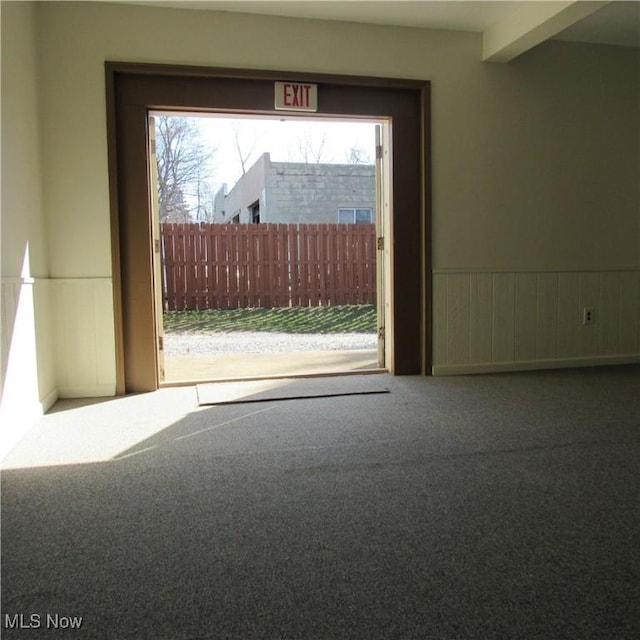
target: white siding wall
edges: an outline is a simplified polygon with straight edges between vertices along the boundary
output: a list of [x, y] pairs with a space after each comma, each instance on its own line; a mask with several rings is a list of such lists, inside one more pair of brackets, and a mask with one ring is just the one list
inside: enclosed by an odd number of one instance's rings
[[0, 352], [1, 356], [0, 401], [0, 459], [4, 456], [16, 442], [20, 440], [36, 419], [42, 415], [57, 399], [52, 353], [52, 335], [49, 308], [50, 299], [48, 281], [44, 279], [20, 278], [3, 278], [0, 284]]
[[114, 337], [112, 288], [110, 279], [85, 279], [57, 280], [25, 278], [3, 278], [0, 282], [0, 352], [1, 358], [0, 397], [0, 459], [27, 433], [34, 422], [53, 405], [58, 397], [93, 397], [115, 395]]
[[113, 298], [111, 280], [106, 278], [52, 280], [52, 309], [55, 320], [56, 370], [59, 393], [60, 397], [86, 397], [115, 395], [115, 364], [113, 356], [115, 348]]
[[[640, 362], [640, 270], [616, 270], [609, 271], [519, 272], [436, 272], [433, 279], [434, 313], [433, 322], [434, 372], [438, 374], [463, 373], [631, 362]], [[584, 307], [595, 310], [595, 323], [587, 325], [582, 322]]]

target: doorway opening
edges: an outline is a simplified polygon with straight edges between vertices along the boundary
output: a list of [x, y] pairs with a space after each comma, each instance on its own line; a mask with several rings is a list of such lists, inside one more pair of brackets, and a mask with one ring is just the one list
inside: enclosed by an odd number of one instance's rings
[[393, 124], [393, 135], [385, 149], [394, 156], [388, 172], [389, 198], [394, 206], [388, 217], [391, 234], [384, 241], [385, 260], [391, 267], [385, 274], [385, 318], [391, 316], [392, 322], [385, 327], [385, 363], [394, 375], [429, 374], [431, 369], [431, 335], [430, 207], [430, 82], [392, 78], [362, 77], [312, 73], [212, 68], [114, 62], [106, 62], [107, 129], [109, 161], [116, 358], [116, 390], [118, 394], [156, 390], [160, 384], [158, 372], [158, 335], [154, 278], [154, 247], [151, 194], [149, 188], [149, 111], [187, 111], [193, 113], [218, 113], [278, 115], [273, 93], [287, 83], [312, 83], [317, 89], [317, 109], [313, 117], [382, 119]]
[[153, 226], [158, 379], [161, 386], [197, 381], [292, 375], [314, 375], [385, 370], [385, 326], [392, 323], [390, 305], [385, 304], [385, 273], [390, 271], [390, 251], [385, 252], [385, 236], [390, 236], [390, 120], [382, 118], [351, 118], [215, 113], [201, 113], [149, 110], [149, 171]]

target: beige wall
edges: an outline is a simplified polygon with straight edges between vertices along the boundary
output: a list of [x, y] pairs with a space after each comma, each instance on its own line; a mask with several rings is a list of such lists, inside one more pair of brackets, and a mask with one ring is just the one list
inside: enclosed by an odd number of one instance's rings
[[[109, 294], [111, 267], [104, 73], [104, 60], [198, 65], [398, 77], [429, 80], [432, 84], [432, 262], [436, 292], [433, 315], [436, 367], [478, 365], [478, 350], [459, 346], [457, 336], [482, 333], [483, 352], [494, 353], [482, 366], [511, 364], [514, 368], [539, 359], [532, 345], [523, 350], [504, 342], [504, 335], [521, 336], [528, 310], [542, 303], [541, 317], [547, 317], [549, 303], [522, 273], [532, 274], [544, 290], [545, 274], [578, 274], [592, 286], [597, 273], [599, 300], [611, 300], [612, 273], [620, 273], [626, 292], [639, 291], [640, 256], [638, 51], [616, 47], [548, 42], [506, 65], [481, 63], [481, 35], [98, 3], [43, 2], [19, 8], [3, 3], [3, 85], [17, 78], [18, 95], [8, 99], [3, 89], [3, 155], [22, 153], [10, 181], [17, 186], [4, 198], [6, 171], [3, 161], [3, 232], [8, 223], [11, 249], [3, 259], [3, 275], [16, 275], [26, 236], [33, 247], [32, 274], [52, 276], [61, 288], [72, 282], [74, 295], [55, 334], [70, 335], [68, 323], [79, 315], [97, 319], [78, 340], [95, 345], [95, 357], [78, 369], [65, 353], [57, 354], [56, 371], [65, 371], [65, 387], [77, 394], [111, 393], [115, 380], [113, 327], [99, 320], [112, 316], [113, 304]], [[565, 348], [561, 319], [547, 320], [533, 333], [555, 331], [557, 362], [569, 351], [574, 360], [614, 356], [639, 357], [638, 297], [636, 293], [615, 322], [624, 324], [620, 349], [612, 349], [609, 337], [594, 341], [579, 334], [579, 350]], [[469, 292], [480, 275], [495, 281], [492, 314], [477, 318], [469, 309]], [[19, 127], [25, 148], [4, 138], [6, 125]], [[517, 314], [511, 302], [511, 277], [515, 296], [529, 296]], [[43, 247], [42, 210], [46, 221], [47, 252]], [[581, 333], [579, 318], [570, 317], [574, 332]], [[42, 198], [37, 194], [40, 171], [42, 176]], [[37, 149], [42, 149], [39, 172]]]
[[[435, 229], [434, 264], [435, 268], [543, 269], [569, 269], [638, 268], [640, 256], [638, 241], [638, 182], [634, 177], [640, 154], [632, 139], [638, 126], [638, 52], [621, 48], [550, 42], [507, 65], [477, 64], [475, 75], [461, 79], [466, 89], [446, 106], [447, 122], [443, 122], [446, 138], [439, 138], [436, 124], [434, 150]], [[444, 164], [438, 177], [439, 160]]]
[[[38, 5], [43, 120], [45, 192], [51, 231], [51, 271], [58, 277], [110, 275], [103, 61], [116, 60], [293, 70], [427, 79], [433, 83], [433, 265], [435, 269], [472, 268], [498, 269], [637, 268], [640, 261], [638, 222], [638, 53], [629, 49], [551, 42], [506, 65], [481, 63], [481, 36], [474, 34], [403, 29], [133, 6], [57, 2]], [[253, 46], [236, 47], [239, 35]]]
[[1, 6], [2, 30], [1, 34], [2, 50], [1, 80], [2, 98], [2, 135], [1, 140], [2, 164], [1, 219], [2, 241], [1, 267], [3, 277], [44, 277], [48, 276], [44, 220], [42, 208], [37, 83], [35, 13], [35, 8], [31, 3], [3, 2]]

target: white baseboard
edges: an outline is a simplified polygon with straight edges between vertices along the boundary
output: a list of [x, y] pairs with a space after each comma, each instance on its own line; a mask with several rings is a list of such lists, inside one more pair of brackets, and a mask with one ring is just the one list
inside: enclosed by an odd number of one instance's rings
[[546, 360], [510, 362], [432, 366], [433, 375], [443, 376], [448, 375], [461, 375], [524, 371], [583, 367], [603, 366], [640, 363], [640, 353], [631, 355], [611, 356]]
[[59, 394], [57, 389], [55, 389], [50, 392], [43, 398], [39, 401], [42, 409], [43, 414], [47, 412], [55, 403], [59, 399]]

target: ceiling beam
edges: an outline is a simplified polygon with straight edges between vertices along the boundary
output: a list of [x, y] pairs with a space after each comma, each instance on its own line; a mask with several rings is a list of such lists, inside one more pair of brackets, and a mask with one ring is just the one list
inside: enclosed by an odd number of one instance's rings
[[519, 8], [488, 28], [483, 33], [483, 60], [493, 62], [508, 62], [523, 53], [598, 10], [610, 2], [607, 1], [571, 0], [570, 1], [526, 2]]

